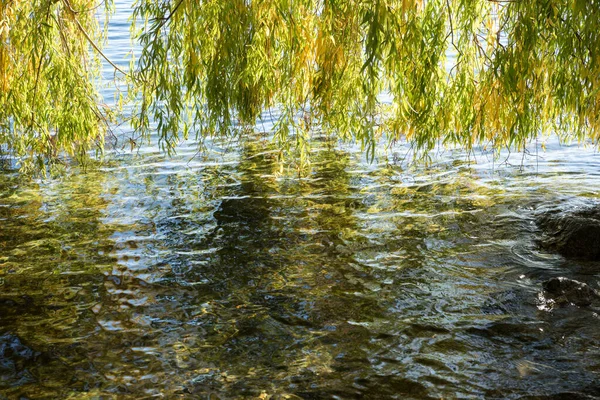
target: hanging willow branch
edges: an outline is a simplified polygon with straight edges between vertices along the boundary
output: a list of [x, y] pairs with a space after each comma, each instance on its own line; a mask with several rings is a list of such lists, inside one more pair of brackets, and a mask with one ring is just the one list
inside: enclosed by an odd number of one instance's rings
[[[277, 107], [274, 136], [284, 148], [295, 145], [305, 147], [312, 129], [321, 129], [345, 140], [356, 140], [371, 152], [381, 136], [393, 141], [407, 139], [415, 150], [425, 151], [440, 143], [469, 149], [478, 144], [518, 148], [541, 134], [557, 133], [562, 139], [599, 141], [600, 130], [600, 6], [599, 0], [204, 0], [137, 0], [134, 4], [132, 33], [142, 48], [133, 70], [128, 72], [130, 98], [135, 100], [134, 127], [142, 135], [158, 134], [165, 149], [170, 150], [190, 131], [200, 136], [241, 134], [240, 126], [253, 127], [262, 113]], [[75, 19], [72, 10], [93, 10], [99, 0], [33, 0], [29, 2], [2, 2], [0, 8], [0, 142], [20, 156], [47, 154], [44, 144], [22, 130], [23, 115], [35, 114], [46, 132], [57, 137], [56, 144], [61, 150], [84, 149], [102, 133], [96, 112], [85, 113], [98, 98], [91, 81], [99, 69], [86, 71], [81, 60], [104, 55], [95, 44], [101, 38], [93, 12], [78, 12]], [[44, 60], [39, 80], [39, 100], [31, 100], [35, 61]], [[60, 20], [46, 29], [31, 29], [43, 25], [47, 6]], [[68, 46], [58, 46], [61, 35], [69, 40]], [[381, 93], [387, 93], [392, 102], [381, 102]]]
[[[476, 0], [268, 0], [180, 1], [172, 8], [168, 2], [137, 1], [134, 20], [144, 21], [139, 38], [143, 50], [136, 73], [152, 86], [130, 86], [142, 98], [135, 126], [142, 132], [150, 131], [149, 121], [157, 121], [166, 147], [173, 145], [178, 132], [197, 129], [214, 134], [231, 132], [239, 123], [254, 126], [260, 113], [273, 106], [281, 110], [275, 137], [285, 145], [290, 134], [302, 134], [307, 109], [313, 122], [342, 138], [360, 141], [367, 147], [383, 135], [394, 140], [406, 138], [421, 150], [428, 150], [439, 142], [468, 148], [486, 142], [498, 147], [520, 147], [530, 139], [544, 133], [556, 132], [563, 138], [598, 140], [600, 133], [600, 39], [595, 21], [600, 20], [600, 3], [586, 0], [504, 1]], [[392, 104], [378, 102], [378, 95], [385, 91], [392, 96]]]
[[[93, 0], [38, 0], [24, 1], [6, 0], [0, 2], [0, 147], [6, 148], [19, 162], [24, 170], [44, 172], [48, 161], [56, 161], [59, 152], [82, 158], [90, 148], [102, 146], [106, 125], [104, 121], [108, 114], [100, 106], [100, 98], [94, 85], [101, 72], [100, 49], [95, 43], [103, 40], [97, 18], [97, 7], [100, 2]], [[105, 2], [107, 13], [111, 5]]]

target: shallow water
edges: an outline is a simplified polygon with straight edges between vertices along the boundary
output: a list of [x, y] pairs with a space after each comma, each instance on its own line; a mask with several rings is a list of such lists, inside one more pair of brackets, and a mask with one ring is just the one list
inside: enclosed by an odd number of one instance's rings
[[0, 368], [2, 393], [9, 398], [86, 398], [92, 396], [191, 398], [213, 395], [225, 398], [256, 397], [262, 394], [298, 398], [511, 398], [578, 393], [599, 396], [600, 338], [597, 307], [544, 309], [538, 298], [542, 280], [563, 274], [597, 286], [597, 265], [571, 262], [537, 249], [533, 211], [539, 206], [564, 202], [566, 207], [597, 196], [599, 157], [593, 152], [573, 146], [551, 147], [539, 161], [526, 160], [524, 166], [494, 166], [483, 159], [476, 165], [466, 164], [462, 154], [441, 156], [433, 167], [407, 168], [385, 162], [367, 164], [357, 149], [315, 145], [312, 173], [300, 178], [294, 173], [280, 172], [271, 143], [258, 138], [235, 146], [213, 143], [209, 152], [194, 157], [195, 147], [185, 145], [173, 159], [147, 148], [139, 154], [111, 154], [105, 167], [82, 174], [74, 172], [61, 179], [24, 183], [14, 172], [0, 174], [0, 259], [1, 277]]
[[74, 168], [63, 178], [25, 182], [13, 170], [0, 173], [0, 398], [302, 398], [306, 399], [577, 398], [600, 396], [600, 338], [598, 306], [549, 308], [540, 300], [541, 281], [562, 274], [598, 287], [599, 264], [568, 261], [537, 248], [534, 213], [537, 208], [562, 202], [566, 208], [597, 199], [600, 182], [600, 156], [592, 150], [550, 142], [545, 153], [531, 145], [529, 156], [517, 154], [494, 161], [482, 152], [474, 153], [478, 164], [470, 164], [461, 152], [438, 155], [431, 167], [394, 164], [394, 152], [401, 157], [407, 152], [402, 146], [368, 164], [358, 148], [337, 146], [320, 137], [314, 141], [311, 172], [301, 178], [293, 171], [281, 170], [271, 141], [258, 136], [240, 144], [208, 142], [208, 151], [197, 155], [194, 143], [183, 144], [171, 159], [149, 146], [132, 153], [120, 150], [109, 153], [105, 164], [84, 174]]

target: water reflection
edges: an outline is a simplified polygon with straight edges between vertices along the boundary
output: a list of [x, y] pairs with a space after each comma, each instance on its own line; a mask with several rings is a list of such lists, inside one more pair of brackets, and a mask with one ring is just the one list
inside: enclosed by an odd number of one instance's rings
[[[90, 308], [103, 298], [100, 289], [106, 269], [115, 261], [100, 250], [113, 247], [108, 239], [112, 232], [111, 227], [103, 224], [100, 220], [107, 203], [103, 195], [106, 181], [102, 174], [91, 174], [87, 176], [69, 176], [64, 181], [45, 184], [22, 184], [16, 176], [2, 175], [2, 195], [0, 245], [2, 252], [0, 263], [3, 284], [0, 291], [3, 340], [2, 347], [5, 364], [14, 374], [5, 375], [6, 367], [2, 372], [7, 379], [2, 383], [2, 388], [10, 396], [22, 393], [24, 383], [28, 393], [51, 396], [66, 385], [81, 386], [77, 379], [80, 368], [87, 368], [81, 343], [90, 340], [95, 336], [96, 324]], [[24, 377], [15, 382], [15, 377]]]
[[407, 170], [392, 164], [368, 165], [354, 149], [342, 150], [317, 141], [312, 157], [313, 169], [309, 175], [281, 174], [272, 145], [257, 138], [236, 148], [215, 145], [216, 150], [190, 162], [192, 149], [171, 160], [150, 151], [139, 157], [115, 156], [107, 169], [54, 181], [25, 183], [9, 172], [0, 174], [0, 358], [0, 389], [5, 396], [34, 398], [99, 397], [272, 398], [489, 398], [597, 395], [598, 343], [596, 308], [559, 308], [549, 312], [539, 308], [537, 292], [543, 279], [568, 271], [591, 284], [598, 277], [590, 265], [569, 264], [536, 248], [532, 211], [541, 204], [556, 200], [556, 192], [572, 195], [579, 184], [596, 178], [579, 175], [569, 185], [546, 178], [543, 168], [537, 177], [509, 173], [501, 179], [486, 170], [450, 160], [427, 169]]

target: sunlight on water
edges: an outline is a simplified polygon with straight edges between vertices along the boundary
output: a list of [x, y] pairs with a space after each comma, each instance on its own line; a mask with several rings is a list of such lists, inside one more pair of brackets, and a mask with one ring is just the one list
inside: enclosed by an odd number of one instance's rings
[[465, 155], [446, 153], [432, 167], [408, 167], [386, 162], [366, 163], [359, 149], [314, 146], [312, 173], [302, 177], [293, 172], [281, 174], [270, 143], [258, 137], [233, 147], [215, 143], [216, 151], [195, 156], [194, 146], [184, 147], [173, 159], [147, 148], [139, 154], [112, 154], [104, 168], [55, 180], [25, 183], [6, 171], [0, 178], [0, 265], [2, 276], [2, 390], [7, 396], [64, 397], [71, 394], [128, 397], [187, 396], [259, 397], [261, 393], [304, 398], [354, 398], [368, 395], [380, 398], [501, 397], [594, 391], [599, 358], [595, 308], [560, 308], [548, 311], [539, 306], [540, 282], [565, 271], [595, 286], [597, 277], [537, 248], [533, 211], [541, 205], [594, 196], [598, 183], [598, 156], [575, 146], [551, 147], [537, 160], [496, 165], [482, 159], [475, 165], [464, 163]]
[[[303, 176], [281, 167], [270, 139], [257, 135], [237, 144], [207, 141], [207, 152], [198, 153], [195, 143], [183, 143], [174, 157], [168, 158], [153, 146], [109, 151], [105, 164], [84, 174], [74, 169], [62, 179], [25, 182], [10, 170], [0, 173], [0, 398], [308, 398], [502, 398], [599, 395], [600, 337], [596, 307], [558, 307], [551, 310], [540, 306], [541, 281], [564, 273], [597, 287], [598, 274], [585, 263], [571, 262], [538, 248], [534, 211], [544, 205], [595, 201], [600, 183], [600, 157], [590, 149], [549, 141], [545, 153], [531, 144], [528, 154], [505, 154], [495, 159], [481, 150], [468, 156], [458, 151], [440, 151], [431, 167], [398, 162], [408, 150], [400, 145], [385, 153], [383, 144], [374, 163], [367, 163], [359, 148], [315, 137], [311, 171]], [[111, 34], [120, 49], [128, 49], [127, 8], [119, 5]], [[123, 55], [116, 49], [111, 58], [120, 61]]]

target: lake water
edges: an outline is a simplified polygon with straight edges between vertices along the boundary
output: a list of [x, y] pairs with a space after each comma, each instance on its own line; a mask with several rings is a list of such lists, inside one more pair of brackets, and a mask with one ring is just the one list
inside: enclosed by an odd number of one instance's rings
[[[549, 310], [540, 299], [541, 283], [550, 277], [565, 275], [598, 287], [598, 264], [569, 261], [536, 247], [540, 233], [534, 222], [535, 209], [560, 203], [567, 207], [596, 200], [600, 186], [600, 156], [591, 149], [549, 141], [546, 152], [531, 144], [528, 154], [507, 154], [495, 160], [481, 151], [471, 156], [478, 164], [468, 163], [465, 153], [448, 151], [438, 155], [430, 168], [393, 161], [407, 152], [400, 145], [369, 163], [357, 147], [314, 138], [311, 172], [299, 177], [293, 170], [281, 170], [270, 138], [258, 135], [242, 143], [208, 142], [208, 151], [199, 154], [194, 143], [183, 143], [175, 157], [167, 157], [152, 146], [108, 152], [106, 163], [85, 173], [72, 168], [63, 178], [24, 182], [15, 171], [0, 172], [0, 398], [134, 398], [409, 399], [472, 398], [585, 399], [600, 395], [600, 308], [567, 306]], [[127, 7], [120, 5], [111, 29], [111, 59], [121, 60], [129, 47]]]

